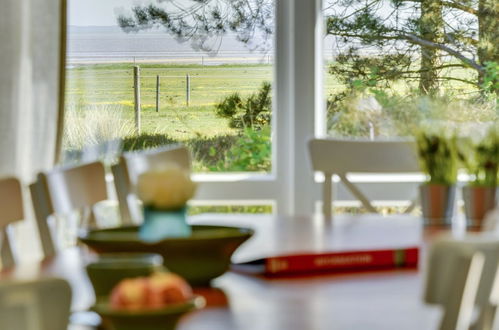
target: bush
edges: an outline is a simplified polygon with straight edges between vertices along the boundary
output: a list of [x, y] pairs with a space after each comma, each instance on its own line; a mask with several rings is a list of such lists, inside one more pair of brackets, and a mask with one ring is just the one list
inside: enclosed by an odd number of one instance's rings
[[268, 82], [264, 82], [258, 91], [244, 99], [237, 92], [230, 95], [219, 103], [215, 105], [216, 113], [218, 116], [229, 119], [229, 126], [232, 128], [238, 128], [242, 129], [247, 128], [262, 128], [262, 127], [270, 124], [271, 116], [271, 84]]
[[220, 160], [212, 170], [217, 171], [240, 171], [269, 172], [271, 169], [271, 150], [270, 127], [268, 126], [260, 130], [248, 129], [250, 128], [245, 129], [244, 134], [239, 137], [232, 148], [225, 152], [223, 159]]
[[231, 135], [226, 135], [211, 137], [199, 137], [185, 141], [180, 141], [172, 138], [164, 134], [142, 134], [129, 136], [123, 139], [123, 151], [135, 151], [159, 147], [167, 145], [181, 143], [189, 147], [193, 155], [194, 161], [193, 168], [197, 171], [209, 170], [211, 168], [215, 168], [218, 163], [223, 160], [224, 155], [226, 151], [233, 147], [239, 136]]
[[123, 139], [122, 144], [123, 151], [134, 151], [153, 148], [175, 143], [179, 142], [172, 138], [171, 138], [165, 134], [149, 134], [145, 134], [135, 135], [128, 136]]
[[463, 97], [449, 93], [439, 96], [421, 96], [414, 92], [401, 94], [388, 90], [372, 89], [370, 90], [346, 92], [337, 95], [328, 101], [328, 133], [334, 136], [359, 137], [369, 137], [371, 128], [377, 137], [411, 136], [423, 124], [430, 122], [444, 122], [448, 125], [464, 130], [478, 124], [497, 120], [496, 101], [481, 98]]
[[66, 109], [64, 126], [63, 145], [63, 150], [79, 150], [88, 146], [96, 146], [111, 140], [115, 140], [133, 133], [134, 129], [133, 125], [125, 118], [123, 107], [116, 105], [85, 105], [78, 103], [73, 104], [69, 104]]
[[238, 139], [238, 135], [221, 135], [223, 136], [207, 137], [200, 137], [188, 140], [186, 143], [192, 153], [195, 160], [194, 169], [200, 171], [206, 171], [215, 168], [217, 164], [223, 160], [225, 153], [235, 145]]

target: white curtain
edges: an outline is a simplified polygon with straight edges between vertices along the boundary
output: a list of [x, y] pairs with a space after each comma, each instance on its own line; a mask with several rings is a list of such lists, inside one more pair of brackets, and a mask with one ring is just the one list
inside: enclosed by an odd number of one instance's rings
[[[64, 21], [62, 11], [65, 7], [62, 0], [0, 0], [0, 177], [15, 176], [21, 180], [25, 187], [32, 182], [39, 171], [46, 170], [53, 166], [55, 155], [59, 113], [61, 57], [62, 44], [61, 39]], [[11, 239], [15, 244], [19, 261], [31, 260], [42, 256], [32, 214], [28, 190], [25, 188], [25, 220], [10, 229]]]
[[52, 167], [54, 162], [59, 110], [59, 93], [61, 34], [61, 0], [0, 0], [0, 13], [0, 176], [15, 175], [26, 183], [32, 181], [37, 172]]

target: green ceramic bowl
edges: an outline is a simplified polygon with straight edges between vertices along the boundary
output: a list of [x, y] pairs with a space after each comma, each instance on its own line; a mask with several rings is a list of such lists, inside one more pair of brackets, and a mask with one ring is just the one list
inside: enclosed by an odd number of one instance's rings
[[112, 254], [104, 254], [100, 255], [97, 261], [89, 263], [86, 267], [86, 271], [94, 289], [97, 299], [108, 296], [116, 285], [122, 280], [126, 278], [143, 277], [148, 276], [154, 272], [164, 270], [162, 265], [163, 259], [160, 255], [148, 253], [114, 253]]
[[204, 286], [209, 284], [211, 280], [225, 273], [229, 268], [232, 254], [241, 244], [252, 236], [253, 230], [245, 228], [240, 228], [217, 226], [192, 226], [192, 236], [184, 238], [170, 238], [154, 243], [149, 243], [141, 241], [138, 236], [138, 227], [124, 227], [90, 231], [80, 236], [80, 240], [98, 253], [135, 252], [157, 253], [163, 257], [165, 268], [185, 278], [193, 286]]
[[136, 311], [116, 310], [111, 308], [107, 302], [98, 303], [90, 309], [101, 316], [105, 329], [116, 330], [174, 330], [181, 317], [185, 314], [204, 307], [205, 303], [204, 299], [197, 295], [185, 304], [172, 305], [161, 309]]

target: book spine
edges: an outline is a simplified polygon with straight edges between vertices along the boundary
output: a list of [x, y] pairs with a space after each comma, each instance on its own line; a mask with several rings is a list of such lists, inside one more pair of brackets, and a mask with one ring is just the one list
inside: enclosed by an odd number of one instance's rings
[[366, 251], [345, 252], [321, 254], [308, 254], [267, 258], [265, 261], [265, 272], [270, 275], [280, 274], [330, 270], [350, 270], [372, 268], [416, 267], [418, 263], [419, 248], [396, 249], [388, 250]]

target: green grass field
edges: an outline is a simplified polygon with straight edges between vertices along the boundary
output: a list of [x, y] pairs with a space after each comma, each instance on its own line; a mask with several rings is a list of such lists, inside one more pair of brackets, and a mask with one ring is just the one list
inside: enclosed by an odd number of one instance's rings
[[[215, 66], [142, 64], [141, 72], [142, 133], [165, 133], [174, 138], [182, 140], [201, 135], [209, 137], [226, 134], [235, 134], [233, 130], [229, 128], [225, 119], [215, 116], [214, 105], [230, 94], [237, 91], [243, 96], [256, 92], [264, 81], [273, 81], [272, 65], [223, 65]], [[119, 116], [133, 125], [134, 121], [133, 68], [131, 64], [100, 64], [79, 66], [67, 69], [66, 104], [67, 113], [76, 110], [92, 108], [111, 107]], [[160, 108], [158, 114], [155, 109], [156, 89], [156, 75], [160, 75]], [[190, 106], [186, 107], [186, 77], [189, 73], [191, 87]], [[326, 80], [326, 90], [336, 89], [338, 85], [329, 74]]]
[[[272, 81], [272, 67], [267, 65], [225, 66], [178, 66], [156, 65], [141, 65], [141, 100], [142, 108], [141, 119], [142, 123], [141, 128], [143, 133], [164, 133], [181, 140], [193, 137], [197, 135], [212, 136], [235, 133], [228, 126], [225, 119], [219, 118], [214, 114], [214, 104], [230, 94], [236, 91], [245, 96], [256, 91], [263, 81]], [[75, 109], [107, 107], [111, 106], [117, 111], [128, 121], [134, 124], [133, 65], [91, 65], [68, 69], [67, 74], [66, 102], [68, 111]], [[156, 75], [160, 75], [160, 110], [156, 112]], [[186, 77], [189, 73], [191, 86], [190, 99], [190, 106], [186, 106]]]
[[[236, 131], [228, 127], [227, 120], [216, 116], [214, 105], [232, 93], [237, 92], [244, 96], [256, 92], [264, 81], [273, 81], [273, 66], [264, 64], [256, 65], [249, 64], [208, 66], [196, 65], [146, 64], [141, 64], [141, 132], [149, 134], [165, 134], [176, 140], [183, 141], [199, 137], [208, 138], [225, 135], [235, 135]], [[88, 143], [89, 135], [94, 136], [93, 141], [100, 141], [134, 134], [134, 115], [133, 64], [96, 64], [78, 66], [67, 69], [66, 102], [66, 140], [72, 140], [65, 146], [75, 148]], [[328, 72], [325, 64], [325, 97], [329, 98], [345, 88]], [[468, 85], [452, 81], [442, 87], [456, 95], [467, 95], [473, 92]], [[411, 83], [400, 81], [393, 86], [398, 92], [410, 94]], [[156, 112], [156, 75], [160, 75], [160, 110]], [[186, 106], [186, 74], [190, 75], [190, 105]], [[470, 71], [462, 71], [458, 76], [468, 76]], [[80, 133], [80, 126], [88, 126]]]

